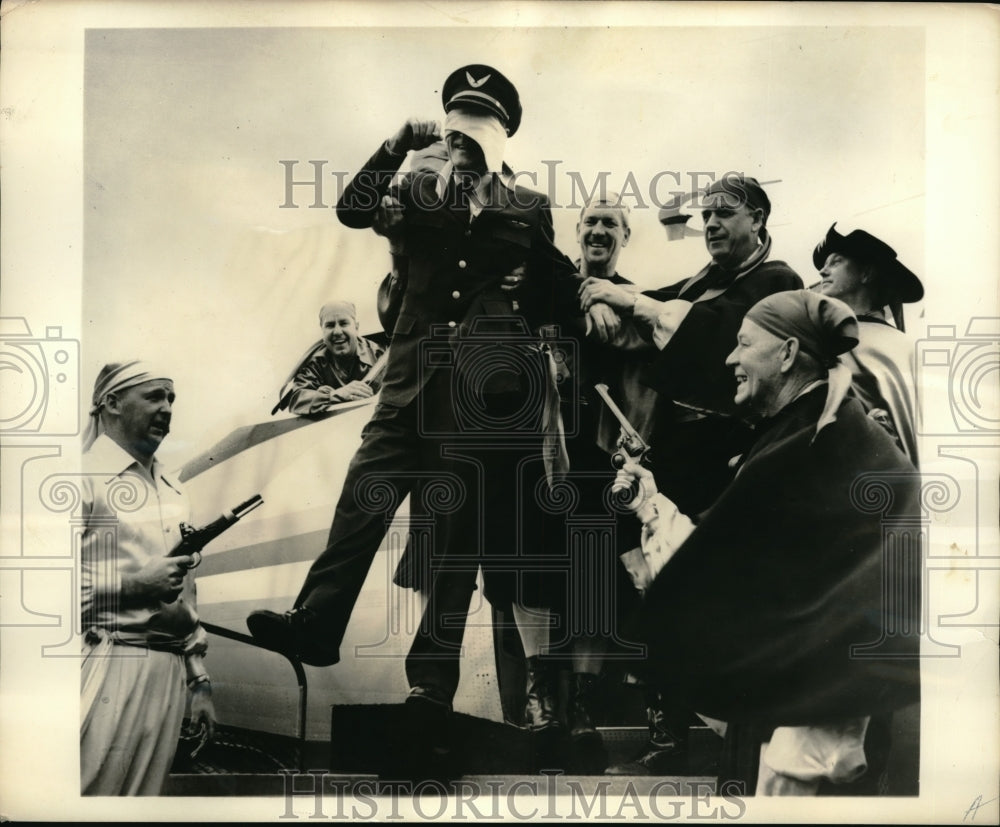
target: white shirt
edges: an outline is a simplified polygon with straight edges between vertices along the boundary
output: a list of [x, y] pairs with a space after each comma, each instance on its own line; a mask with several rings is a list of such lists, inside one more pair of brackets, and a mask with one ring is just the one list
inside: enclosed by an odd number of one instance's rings
[[96, 626], [106, 630], [120, 642], [183, 653], [204, 652], [205, 631], [200, 627], [195, 609], [195, 586], [192, 572], [186, 575], [181, 595], [173, 603], [127, 608], [121, 607], [122, 575], [136, 572], [152, 559], [165, 556], [181, 541], [179, 524], [190, 519], [189, 502], [179, 482], [165, 472], [161, 464], [153, 458], [152, 482], [138, 461], [103, 433], [84, 455], [81, 508], [84, 527], [81, 541], [81, 610], [84, 629]]

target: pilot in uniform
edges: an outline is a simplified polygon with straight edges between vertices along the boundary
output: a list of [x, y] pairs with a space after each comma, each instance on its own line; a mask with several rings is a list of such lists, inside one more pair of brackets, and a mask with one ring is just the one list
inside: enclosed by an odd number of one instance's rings
[[[325, 548], [310, 569], [293, 609], [283, 615], [259, 610], [248, 618], [248, 628], [261, 645], [298, 655], [306, 664], [329, 665], [339, 661], [339, 646], [368, 570], [396, 509], [419, 481], [426, 511], [439, 513], [432, 534], [430, 601], [405, 663], [411, 692], [407, 706], [429, 704], [448, 711], [457, 686], [462, 635], [479, 565], [488, 576], [485, 547], [500, 545], [492, 526], [517, 526], [514, 491], [497, 496], [493, 464], [531, 455], [541, 461], [541, 430], [549, 375], [536, 332], [542, 324], [581, 317], [577, 295], [581, 279], [571, 261], [556, 248], [549, 204], [545, 195], [517, 186], [504, 170], [502, 156], [506, 139], [517, 131], [522, 113], [517, 91], [508, 79], [491, 66], [470, 65], [451, 73], [442, 89], [449, 160], [440, 170], [418, 168], [392, 188], [403, 210], [402, 234], [409, 265], [406, 283], [394, 328], [379, 402], [350, 465]], [[422, 149], [441, 139], [435, 122], [409, 120], [375, 152], [346, 188], [336, 207], [339, 220], [350, 228], [370, 228], [408, 151]], [[505, 276], [523, 266], [525, 277], [516, 294], [501, 289]], [[429, 502], [431, 487], [440, 495]]]

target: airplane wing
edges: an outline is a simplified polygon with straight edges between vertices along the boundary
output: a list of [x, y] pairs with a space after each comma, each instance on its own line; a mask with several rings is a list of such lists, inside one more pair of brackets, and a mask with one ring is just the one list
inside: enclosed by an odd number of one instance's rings
[[364, 399], [339, 404], [335, 407], [321, 414], [307, 417], [289, 415], [237, 428], [221, 440], [184, 464], [178, 472], [178, 477], [181, 482], [186, 482], [196, 476], [248, 450], [290, 433], [363, 406], [372, 404], [373, 399]]

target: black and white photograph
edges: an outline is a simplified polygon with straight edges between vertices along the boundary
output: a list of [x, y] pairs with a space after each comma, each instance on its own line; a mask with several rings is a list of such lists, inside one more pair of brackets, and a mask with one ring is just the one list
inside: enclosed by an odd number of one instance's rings
[[15, 821], [705, 821], [872, 823], [996, 823], [1000, 809], [1000, 238], [999, 234], [1000, 17], [992, 4], [580, 2], [39, 2], [0, 3], [0, 285], [0, 819]]

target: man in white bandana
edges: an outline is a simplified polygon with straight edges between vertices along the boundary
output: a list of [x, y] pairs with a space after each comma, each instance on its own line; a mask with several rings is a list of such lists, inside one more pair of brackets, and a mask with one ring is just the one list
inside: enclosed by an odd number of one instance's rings
[[[427, 610], [408, 656], [409, 708], [431, 710], [428, 737], [442, 737], [458, 681], [464, 623], [480, 566], [489, 599], [516, 606], [540, 606], [523, 571], [533, 563], [534, 528], [517, 519], [515, 485], [533, 497], [538, 483], [545, 485], [541, 436], [549, 377], [533, 337], [542, 325], [562, 320], [583, 321], [577, 294], [581, 280], [570, 260], [555, 248], [551, 213], [546, 196], [517, 186], [502, 164], [506, 139], [517, 131], [522, 115], [519, 97], [512, 83], [492, 66], [472, 65], [455, 70], [443, 84], [444, 130], [434, 121], [410, 119], [382, 145], [346, 187], [337, 207], [338, 219], [349, 228], [372, 228], [391, 183], [404, 217], [396, 238], [408, 261], [379, 402], [349, 469], [326, 548], [313, 565], [292, 611], [283, 615], [259, 610], [247, 619], [252, 634], [265, 647], [298, 654], [307, 664], [330, 665], [339, 660], [339, 647], [353, 607], [392, 514], [406, 496], [427, 481], [455, 480], [461, 501], [437, 519]], [[536, 730], [556, 727], [549, 681], [529, 687], [529, 724]], [[448, 158], [440, 168], [416, 167], [395, 186], [394, 180], [409, 151], [418, 152], [445, 138]], [[547, 624], [522, 616], [521, 630], [530, 663], [536, 663]], [[383, 512], [364, 507], [364, 486], [374, 479], [394, 489]], [[522, 265], [524, 276], [515, 295], [503, 286]]]
[[84, 444], [81, 508], [84, 526], [81, 544], [81, 607], [84, 638], [81, 683], [81, 793], [85, 795], [158, 795], [169, 772], [178, 743], [189, 690], [191, 723], [205, 728], [210, 738], [215, 724], [210, 681], [202, 660], [208, 645], [196, 612], [192, 556], [167, 556], [181, 540], [179, 525], [189, 519], [189, 503], [179, 482], [158, 463], [154, 453], [169, 432], [175, 393], [167, 372], [138, 360], [106, 365], [97, 376]]

